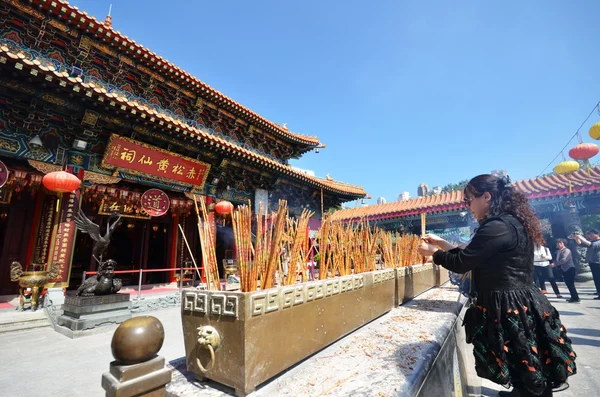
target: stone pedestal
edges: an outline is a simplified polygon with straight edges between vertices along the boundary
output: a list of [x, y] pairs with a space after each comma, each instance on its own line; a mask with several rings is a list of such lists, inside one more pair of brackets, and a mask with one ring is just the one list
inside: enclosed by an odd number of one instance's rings
[[110, 372], [102, 374], [102, 386], [106, 391], [106, 397], [166, 397], [166, 385], [171, 382], [172, 376], [172, 370], [165, 367], [165, 357], [158, 356], [148, 361], [142, 363], [130, 365], [123, 365], [114, 360], [110, 365]]
[[54, 306], [59, 306], [64, 304], [65, 300], [65, 296], [63, 288], [59, 287], [54, 287], [56, 288], [47, 288], [46, 299], [52, 300], [51, 301]]
[[108, 325], [119, 324], [131, 317], [131, 303], [129, 294], [112, 294], [110, 295], [89, 297], [71, 296], [66, 297], [63, 306], [64, 313], [58, 318], [56, 330], [65, 335], [72, 338], [85, 335], [86, 331]]

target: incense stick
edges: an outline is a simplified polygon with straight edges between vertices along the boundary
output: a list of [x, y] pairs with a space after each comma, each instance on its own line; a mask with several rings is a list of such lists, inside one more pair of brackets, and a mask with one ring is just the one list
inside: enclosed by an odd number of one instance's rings
[[201, 275], [195, 259], [193, 254], [191, 250], [181, 224], [178, 224], [178, 226], [186, 246], [190, 255], [190, 257], [193, 263], [200, 280], [201, 280]]

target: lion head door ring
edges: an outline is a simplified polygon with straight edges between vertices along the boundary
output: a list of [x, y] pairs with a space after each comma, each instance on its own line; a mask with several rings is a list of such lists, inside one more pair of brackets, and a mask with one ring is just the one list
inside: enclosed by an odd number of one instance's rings
[[[215, 362], [215, 351], [220, 347], [221, 338], [218, 332], [214, 327], [210, 326], [201, 326], [197, 328], [198, 338], [196, 348], [196, 362], [201, 371], [204, 372], [210, 371], [214, 366]], [[204, 367], [198, 357], [198, 349], [205, 349], [209, 350], [210, 354], [210, 361], [207, 368]]]

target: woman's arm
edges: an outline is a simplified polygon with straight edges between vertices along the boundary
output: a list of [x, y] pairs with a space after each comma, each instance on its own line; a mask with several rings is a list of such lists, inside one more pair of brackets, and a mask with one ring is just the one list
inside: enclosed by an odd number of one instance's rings
[[497, 220], [492, 220], [484, 224], [479, 228], [470, 244], [464, 249], [454, 249], [448, 252], [444, 252], [440, 250], [436, 251], [433, 256], [434, 263], [438, 264], [451, 271], [458, 273], [464, 273], [486, 264], [489, 259], [499, 251], [510, 246], [513, 236], [505, 222], [499, 219]]

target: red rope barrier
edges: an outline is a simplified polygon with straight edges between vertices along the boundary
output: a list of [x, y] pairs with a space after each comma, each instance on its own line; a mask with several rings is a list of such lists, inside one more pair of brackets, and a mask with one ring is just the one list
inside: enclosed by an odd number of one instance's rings
[[[180, 268], [168, 268], [166, 269], [142, 269], [144, 273], [157, 272], [162, 272], [166, 271], [170, 272], [175, 271], [179, 271], [182, 269]], [[138, 273], [140, 272], [139, 268], [138, 270], [128, 270], [114, 271], [114, 274]], [[95, 275], [99, 273], [95, 272], [86, 272], [86, 276], [91, 275]], [[194, 270], [196, 268], [183, 268], [184, 271], [190, 270]], [[199, 268], [202, 269], [202, 267]]]

